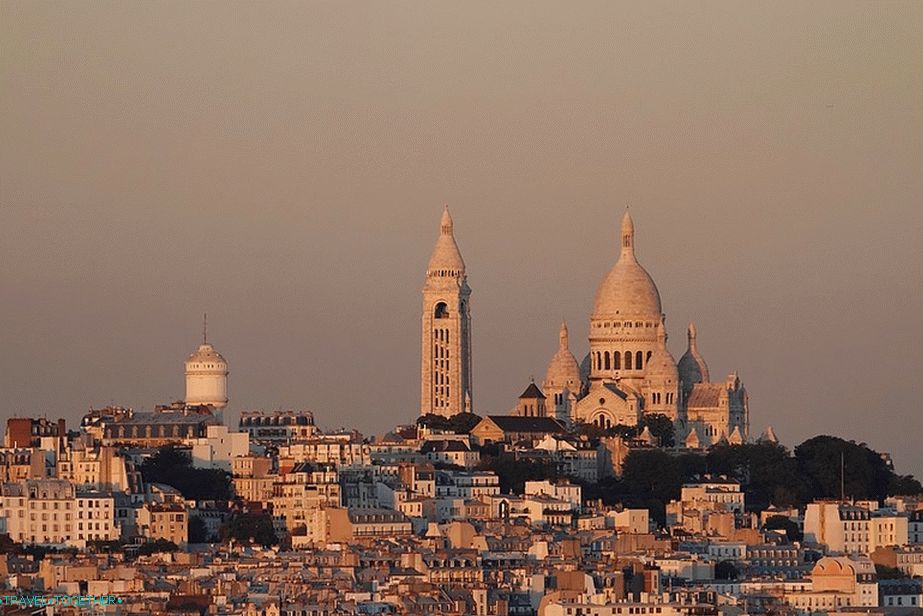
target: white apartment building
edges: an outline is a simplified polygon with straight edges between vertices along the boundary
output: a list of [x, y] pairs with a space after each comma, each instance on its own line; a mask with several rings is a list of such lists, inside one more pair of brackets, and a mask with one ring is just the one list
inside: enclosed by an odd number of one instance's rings
[[87, 541], [109, 541], [118, 539], [121, 532], [114, 519], [115, 508], [113, 496], [95, 492], [77, 492], [72, 481], [56, 479], [37, 479], [14, 483], [5, 483], [0, 486], [0, 516], [6, 519], [7, 530], [12, 540], [25, 544], [60, 545], [84, 547]]
[[888, 510], [880, 510], [873, 512], [866, 508], [839, 501], [820, 501], [808, 504], [805, 514], [804, 533], [806, 541], [827, 545], [829, 551], [850, 554], [869, 554], [878, 547], [901, 546], [908, 544], [908, 516]]

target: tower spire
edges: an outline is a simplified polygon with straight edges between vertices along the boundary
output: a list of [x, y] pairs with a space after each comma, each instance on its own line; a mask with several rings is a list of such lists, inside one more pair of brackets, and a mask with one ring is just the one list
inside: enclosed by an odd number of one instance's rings
[[203, 314], [203, 344], [207, 344], [207, 312], [206, 312], [204, 313]]
[[441, 235], [453, 235], [454, 223], [452, 218], [447, 204], [444, 204], [444, 209], [441, 220]]
[[627, 207], [621, 225], [621, 255], [634, 258], [634, 228], [633, 221]]
[[569, 346], [569, 335], [567, 326], [566, 321], [562, 320], [559, 335], [559, 348], [562, 350], [567, 350]]
[[697, 344], [696, 339], [697, 335], [697, 331], [694, 323], [690, 322], [687, 329], [687, 334], [688, 350], [691, 352], [697, 352]]

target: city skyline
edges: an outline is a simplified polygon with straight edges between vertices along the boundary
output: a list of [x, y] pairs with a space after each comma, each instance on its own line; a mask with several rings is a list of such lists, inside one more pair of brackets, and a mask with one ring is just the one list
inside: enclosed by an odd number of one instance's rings
[[[593, 6], [613, 29], [592, 25], [589, 10], [538, 17], [504, 8], [487, 24], [474, 12], [448, 8], [315, 14], [295, 8], [286, 16], [192, 6], [183, 11], [187, 32], [164, 6], [96, 9], [3, 3], [2, 128], [7, 138], [0, 150], [0, 282], [4, 292], [0, 388], [8, 395], [0, 416], [44, 414], [76, 421], [90, 405], [121, 404], [147, 409], [183, 395], [182, 360], [196, 348], [201, 312], [209, 312], [210, 338], [230, 363], [229, 409], [309, 407], [321, 423], [378, 432], [417, 418], [419, 406], [419, 293], [444, 202], [451, 206], [472, 289], [475, 413], [505, 413], [532, 376], [539, 378], [558, 344], [559, 321], [567, 320], [574, 353], [582, 359], [594, 290], [618, 254], [619, 221], [627, 203], [643, 237], [639, 252], [663, 294], [671, 352], [683, 353], [686, 323], [696, 321], [700, 347], [716, 375], [738, 369], [750, 392], [752, 433], [771, 425], [788, 447], [816, 434], [833, 433], [893, 454], [898, 471], [920, 475], [921, 328], [923, 267], [918, 246], [923, 227], [919, 98], [923, 83], [908, 58], [919, 58], [918, 5], [899, 3], [886, 12], [857, 4], [832, 12], [789, 4], [797, 20], [753, 6], [730, 7], [720, 20], [688, 8]], [[238, 48], [217, 34], [252, 30], [271, 34]], [[328, 32], [363, 43], [347, 49], [323, 43]], [[555, 48], [561, 27], [578, 31], [581, 41]], [[649, 47], [653, 22], [670, 34]]]

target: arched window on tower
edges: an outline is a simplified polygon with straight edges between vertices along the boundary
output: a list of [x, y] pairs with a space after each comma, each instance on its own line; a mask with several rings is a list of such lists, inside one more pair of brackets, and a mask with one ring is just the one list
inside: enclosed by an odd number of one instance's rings
[[632, 370], [632, 354], [630, 351], [626, 351], [624, 357], [624, 366], [625, 370]]
[[645, 362], [648, 364], [652, 356], [652, 351], [648, 351], [647, 353]]
[[601, 352], [597, 352], [596, 355], [596, 361], [597, 369], [602, 369], [602, 356]]
[[615, 371], [616, 370], [620, 370], [621, 368], [621, 353], [617, 351], [613, 354], [614, 358], [613, 363]]
[[608, 370], [611, 369], [610, 358], [610, 353], [611, 352], [608, 351], [604, 352], [604, 369]]
[[643, 360], [643, 355], [641, 351], [637, 351], [636, 353], [635, 362], [635, 367], [636, 369], [640, 369], [642, 368]]
[[444, 302], [439, 302], [436, 306], [434, 312], [434, 318], [441, 319], [448, 318], [448, 313], [447, 304]]

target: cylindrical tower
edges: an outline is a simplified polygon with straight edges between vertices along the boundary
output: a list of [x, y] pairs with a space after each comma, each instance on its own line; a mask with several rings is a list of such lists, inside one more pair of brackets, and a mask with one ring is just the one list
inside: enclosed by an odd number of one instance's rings
[[220, 410], [225, 408], [228, 402], [227, 387], [228, 367], [225, 358], [207, 342], [207, 333], [203, 331], [203, 343], [185, 361], [186, 394], [185, 401], [187, 405], [208, 405]]

